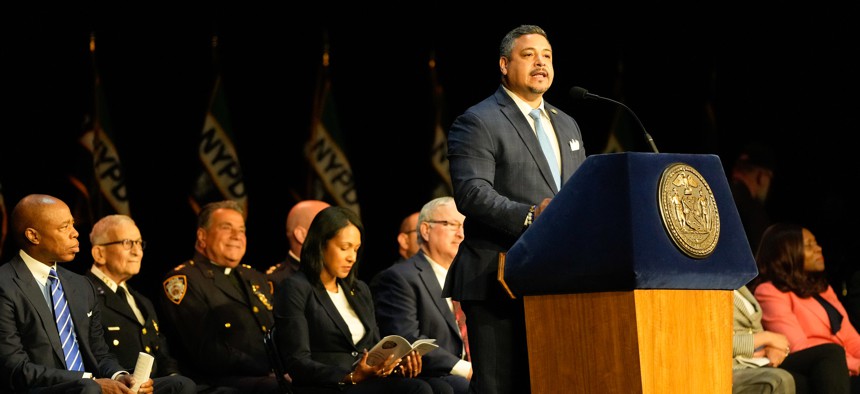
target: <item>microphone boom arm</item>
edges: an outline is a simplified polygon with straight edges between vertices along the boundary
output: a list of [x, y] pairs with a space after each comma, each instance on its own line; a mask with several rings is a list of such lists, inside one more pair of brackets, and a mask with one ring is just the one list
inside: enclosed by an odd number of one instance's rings
[[635, 112], [623, 103], [615, 100], [590, 93], [586, 89], [576, 86], [575, 86], [570, 89], [569, 94], [575, 99], [593, 99], [609, 101], [624, 108], [628, 113], [632, 115], [637, 122], [644, 133], [646, 139], [654, 153], [659, 153], [652, 137], [647, 131]]
[[647, 141], [652, 149], [654, 153], [659, 153], [653, 139], [649, 133], [648, 133], [643, 124], [635, 113], [628, 106], [621, 102], [608, 98], [592, 94], [593, 93], [586, 93], [585, 96], [587, 98], [597, 98], [612, 102], [624, 108], [628, 113], [632, 115], [639, 125], [643, 132]]

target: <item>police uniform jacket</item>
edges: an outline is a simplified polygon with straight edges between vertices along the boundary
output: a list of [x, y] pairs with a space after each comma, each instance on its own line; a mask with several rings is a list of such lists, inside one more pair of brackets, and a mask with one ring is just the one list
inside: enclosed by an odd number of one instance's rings
[[270, 267], [266, 272], [266, 275], [270, 285], [272, 294], [275, 294], [278, 286], [288, 277], [299, 271], [299, 260], [295, 258], [292, 254], [288, 254], [286, 260]]
[[109, 285], [96, 276], [93, 272], [89, 271], [85, 274], [92, 282], [95, 287], [98, 301], [102, 308], [102, 325], [107, 343], [112, 353], [117, 356], [121, 365], [127, 369], [134, 369], [140, 352], [148, 353], [155, 358], [152, 368], [151, 377], [155, 378], [179, 373], [177, 361], [169, 354], [166, 339], [160, 331], [159, 320], [152, 302], [140, 293], [129, 287], [128, 291], [133, 297], [144, 318], [144, 324], [140, 323], [126, 300], [111, 289]]
[[264, 335], [273, 322], [270, 289], [264, 274], [247, 265], [238, 265], [229, 275], [235, 275], [236, 284], [225, 273], [225, 269], [212, 263], [203, 255], [196, 252], [194, 258], [170, 271], [163, 282], [162, 304], [163, 316], [173, 327], [183, 347], [189, 366], [195, 369], [198, 377], [215, 376], [266, 376], [272, 371], [263, 341]]

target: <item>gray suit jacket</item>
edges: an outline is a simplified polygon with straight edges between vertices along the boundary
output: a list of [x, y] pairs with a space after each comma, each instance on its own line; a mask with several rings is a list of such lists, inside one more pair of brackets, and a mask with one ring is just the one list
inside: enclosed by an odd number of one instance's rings
[[[754, 312], [750, 313], [745, 306], [743, 300], [739, 299], [737, 295], [733, 295], [733, 357], [741, 356], [748, 357], [753, 357], [754, 347], [753, 335], [764, 330], [761, 321], [762, 313], [761, 307], [753, 295], [746, 286], [742, 286], [739, 290], [740, 295], [752, 304], [754, 308]], [[733, 368], [747, 368], [750, 366], [742, 364], [735, 358], [733, 361]]]
[[[83, 372], [66, 370], [63, 352], [53, 313], [45, 299], [43, 291], [19, 255], [15, 254], [12, 259], [0, 267], [0, 335], [3, 339], [0, 343], [0, 391], [22, 391], [39, 387], [46, 387], [83, 378]], [[84, 364], [85, 370], [100, 378], [109, 378], [122, 368], [104, 340], [100, 309], [92, 283], [85, 277], [58, 266], [57, 272], [65, 292]]]
[[[493, 95], [470, 108], [455, 120], [448, 134], [448, 156], [457, 207], [466, 217], [465, 228], [466, 238], [460, 246], [458, 254], [449, 271], [443, 295], [459, 300], [485, 300], [507, 297], [496, 279], [499, 252], [506, 252], [522, 233], [525, 219], [531, 206], [538, 204], [545, 198], [552, 198], [558, 193], [537, 138], [529, 122], [501, 86]], [[561, 155], [563, 183], [567, 180], [586, 158], [582, 137], [578, 126], [574, 119], [548, 103], [543, 103], [556, 132]]]
[[435, 339], [440, 348], [422, 356], [422, 376], [442, 376], [450, 374], [452, 367], [462, 358], [463, 344], [455, 317], [445, 299], [441, 296], [442, 290], [433, 270], [423, 252], [419, 252], [405, 261], [397, 263], [375, 275], [370, 285], [375, 303], [376, 314], [381, 336], [394, 334], [402, 336], [411, 342], [423, 338]]

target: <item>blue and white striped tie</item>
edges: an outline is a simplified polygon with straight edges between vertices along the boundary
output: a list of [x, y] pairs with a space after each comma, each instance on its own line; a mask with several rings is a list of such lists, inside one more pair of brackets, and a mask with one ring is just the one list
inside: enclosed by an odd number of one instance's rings
[[84, 371], [82, 358], [74, 332], [74, 327], [71, 318], [69, 308], [61, 283], [55, 270], [51, 269], [48, 276], [50, 284], [53, 303], [54, 314], [65, 357], [66, 366], [68, 370], [75, 371]]

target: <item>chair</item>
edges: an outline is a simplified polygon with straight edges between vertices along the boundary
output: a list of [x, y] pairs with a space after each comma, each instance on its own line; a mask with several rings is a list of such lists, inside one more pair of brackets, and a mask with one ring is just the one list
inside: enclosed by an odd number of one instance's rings
[[286, 379], [285, 374], [286, 373], [281, 359], [280, 354], [275, 342], [275, 327], [273, 326], [264, 334], [264, 344], [267, 350], [268, 357], [274, 373], [283, 394], [294, 394], [291, 382]]

